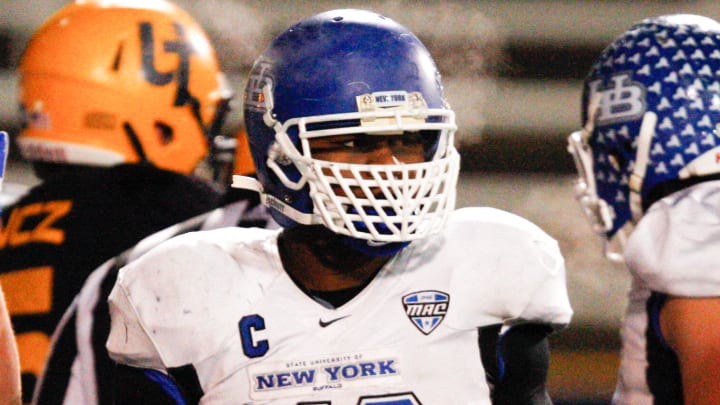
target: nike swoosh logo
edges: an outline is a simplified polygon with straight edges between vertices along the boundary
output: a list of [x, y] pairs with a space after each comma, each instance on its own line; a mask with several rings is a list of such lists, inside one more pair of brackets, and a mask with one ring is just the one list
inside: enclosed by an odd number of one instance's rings
[[352, 315], [347, 315], [338, 318], [332, 319], [328, 321], [324, 321], [321, 319], [319, 319], [319, 326], [324, 328], [338, 321], [346, 318]]

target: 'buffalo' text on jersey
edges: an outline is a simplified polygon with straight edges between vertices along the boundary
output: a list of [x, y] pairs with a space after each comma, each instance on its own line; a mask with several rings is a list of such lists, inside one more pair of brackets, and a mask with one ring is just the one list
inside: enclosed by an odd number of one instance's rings
[[490, 404], [489, 394], [478, 346], [478, 327], [496, 324], [545, 323], [559, 328], [568, 323], [572, 314], [567, 297], [564, 263], [556, 242], [537, 227], [518, 217], [492, 208], [468, 208], [455, 211], [442, 233], [412, 244], [393, 258], [355, 298], [333, 310], [304, 294], [283, 270], [277, 248], [278, 230], [228, 228], [185, 235], [170, 240], [122, 269], [110, 297], [111, 330], [107, 345], [112, 358], [125, 365], [165, 371], [171, 368], [193, 366], [203, 391], [201, 404], [437, 404], [451, 398], [458, 404]]

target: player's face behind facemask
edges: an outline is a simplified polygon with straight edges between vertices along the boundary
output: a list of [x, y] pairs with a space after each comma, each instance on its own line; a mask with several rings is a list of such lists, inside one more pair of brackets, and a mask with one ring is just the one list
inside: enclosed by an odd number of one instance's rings
[[[621, 35], [603, 51], [585, 80], [582, 102], [583, 129], [569, 136], [569, 150], [574, 156], [579, 175], [576, 190], [576, 196], [595, 231], [605, 239], [606, 253], [611, 259], [622, 260], [623, 242], [627, 233], [654, 201], [689, 185], [716, 176], [720, 170], [715, 159], [720, 150], [714, 130], [720, 122], [720, 83], [714, 74], [719, 68], [720, 24], [708, 18], [692, 15], [671, 15], [643, 20]], [[617, 244], [615, 250], [610, 248], [613, 242]]]
[[[336, 233], [368, 245], [403, 244], [426, 236], [441, 229], [454, 206], [459, 157], [453, 145], [453, 137], [456, 127], [453, 114], [444, 99], [438, 72], [430, 55], [417, 38], [405, 28], [383, 16], [361, 10], [335, 10], [303, 20], [276, 38], [255, 63], [247, 85], [244, 106], [245, 120], [259, 182], [255, 185], [237, 178], [238, 187], [256, 187], [261, 190], [277, 221], [284, 226], [321, 224]], [[381, 68], [388, 59], [396, 61], [391, 68]]]
[[[353, 171], [346, 169], [334, 170], [335, 164], [388, 165], [399, 165], [421, 163], [425, 161], [426, 154], [423, 147], [422, 135], [418, 132], [413, 133], [403, 133], [395, 135], [359, 134], [341, 135], [315, 138], [309, 140], [309, 148], [315, 160], [327, 162], [321, 169], [322, 175], [328, 178], [336, 178], [331, 182], [332, 192], [339, 197], [346, 197], [350, 195], [360, 198], [366, 195], [362, 182], [352, 181], [356, 176]], [[383, 194], [382, 187], [371, 187], [370, 191], [373, 196], [382, 198]], [[407, 176], [412, 180], [419, 177], [421, 173], [410, 171]], [[365, 172], [360, 173], [363, 180], [372, 180], [371, 173]], [[389, 180], [386, 173], [380, 173], [380, 180]]]
[[[17, 141], [22, 157], [34, 162], [63, 165], [108, 166], [124, 163], [149, 163], [163, 169], [191, 175], [214, 147], [213, 142], [221, 128], [232, 94], [219, 67], [214, 50], [202, 28], [184, 11], [166, 1], [117, 0], [113, 1], [79, 1], [65, 6], [43, 24], [32, 37], [20, 61], [19, 101], [25, 125]], [[66, 59], [72, 54], [71, 63], [57, 63]]]

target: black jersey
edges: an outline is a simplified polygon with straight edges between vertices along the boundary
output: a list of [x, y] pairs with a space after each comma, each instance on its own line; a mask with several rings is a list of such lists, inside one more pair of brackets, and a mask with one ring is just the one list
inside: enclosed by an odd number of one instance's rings
[[20, 351], [24, 402], [28, 402], [37, 378], [42, 371], [50, 345], [51, 334], [91, 271], [109, 258], [129, 248], [142, 238], [158, 230], [216, 207], [222, 195], [208, 184], [191, 177], [145, 165], [120, 165], [108, 168], [85, 168], [57, 175], [35, 187], [13, 205], [4, 210], [0, 232], [0, 274]]

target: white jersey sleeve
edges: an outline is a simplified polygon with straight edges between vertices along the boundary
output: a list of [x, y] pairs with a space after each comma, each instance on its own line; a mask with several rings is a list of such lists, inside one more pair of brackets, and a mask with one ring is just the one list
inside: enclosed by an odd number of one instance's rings
[[469, 314], [480, 314], [480, 319], [469, 317], [453, 320], [463, 327], [478, 326], [493, 323], [503, 323], [507, 325], [528, 322], [546, 323], [560, 328], [568, 324], [572, 315], [566, 285], [564, 260], [556, 241], [534, 224], [514, 214], [491, 208], [464, 208], [455, 212], [450, 220], [446, 234], [453, 238], [452, 245], [456, 245], [455, 260], [466, 262], [454, 276], [451, 290], [456, 292], [457, 300], [453, 304], [464, 308], [460, 313]]
[[[222, 342], [237, 335], [237, 316], [243, 304], [251, 298], [253, 280], [247, 279], [242, 267], [222, 246], [226, 234], [269, 232], [261, 229], [228, 228], [206, 232], [196, 232], [176, 237], [154, 249], [121, 270], [109, 298], [111, 321], [111, 332], [106, 346], [112, 359], [121, 363], [141, 368], [162, 369], [184, 365], [211, 356], [216, 348], [222, 346]], [[243, 284], [243, 297], [238, 297], [232, 289]], [[203, 238], [199, 236], [211, 232], [217, 238]], [[164, 348], [182, 348], [182, 350], [164, 350]], [[205, 342], [198, 346], [197, 341]]]
[[625, 250], [625, 260], [632, 274], [639, 279], [652, 290], [679, 296], [697, 297], [720, 296], [720, 272], [714, 268], [720, 260], [720, 250], [717, 246], [720, 236], [720, 209], [720, 181], [701, 183], [673, 194], [654, 203], [640, 221], [628, 240]]

